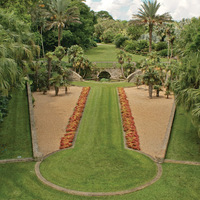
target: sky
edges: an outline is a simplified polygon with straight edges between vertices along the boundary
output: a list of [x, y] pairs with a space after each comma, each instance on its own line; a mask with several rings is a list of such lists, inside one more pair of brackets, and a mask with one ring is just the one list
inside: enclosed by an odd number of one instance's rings
[[[108, 11], [111, 16], [116, 20], [116, 19], [125, 20], [131, 20], [133, 14], [137, 14], [138, 10], [138, 8], [140, 8], [143, 1], [141, 0], [86, 0], [86, 2], [85, 2], [90, 8], [96, 12], [101, 11], [101, 10]], [[200, 17], [200, 0], [157, 0], [160, 5], [161, 5], [158, 11], [158, 14], [162, 14], [166, 12], [169, 12], [174, 20], [179, 21], [184, 18]]]

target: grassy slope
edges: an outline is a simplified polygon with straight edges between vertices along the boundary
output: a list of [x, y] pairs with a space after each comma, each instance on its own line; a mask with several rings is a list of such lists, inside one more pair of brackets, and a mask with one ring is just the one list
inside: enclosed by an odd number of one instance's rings
[[120, 114], [119, 110], [117, 92], [115, 86], [110, 84], [92, 84], [94, 85], [91, 90], [81, 123], [75, 147], [75, 149], [66, 150], [53, 155], [42, 163], [41, 170], [43, 174], [47, 179], [64, 187], [77, 190], [84, 191], [98, 192], [103, 191], [105, 192], [112, 191], [124, 190], [132, 188], [150, 180], [155, 176], [156, 170], [155, 164], [148, 158], [135, 152], [124, 149], [123, 138]]
[[171, 135], [170, 142], [168, 147], [167, 156], [168, 159], [182, 160], [193, 161], [199, 161], [200, 163], [200, 139], [198, 136], [197, 131], [191, 122], [191, 113], [186, 113], [184, 109], [185, 108], [178, 106], [180, 107], [177, 107], [176, 113], [172, 130]]
[[[109, 44], [100, 44], [102, 45], [98, 45], [98, 47], [90, 49], [85, 52], [86, 57], [92, 62], [118, 62], [117, 58], [117, 54], [120, 50], [115, 47], [115, 45]], [[145, 57], [138, 55], [132, 55], [133, 57], [133, 61], [138, 61], [144, 58], [146, 58]], [[97, 63], [98, 68], [99, 67], [103, 67], [107, 68], [108, 67], [112, 67], [112, 64]], [[117, 63], [117, 67], [119, 67], [121, 66]]]
[[29, 118], [28, 103], [26, 93], [26, 91], [15, 90], [12, 94], [12, 98], [9, 103], [9, 111], [8, 115], [4, 120], [3, 124], [1, 124], [0, 129], [0, 142], [1, 148], [0, 155], [0, 159], [15, 158], [19, 156], [23, 158], [30, 157], [32, 157], [32, 153], [31, 138], [30, 131]]

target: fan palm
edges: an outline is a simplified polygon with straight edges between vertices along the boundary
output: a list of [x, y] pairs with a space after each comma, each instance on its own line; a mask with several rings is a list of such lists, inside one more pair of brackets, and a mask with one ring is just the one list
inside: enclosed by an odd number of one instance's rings
[[14, 84], [17, 79], [19, 83], [20, 74], [26, 77], [26, 72], [25, 68], [31, 63], [34, 57], [34, 53], [37, 53], [38, 48], [31, 39], [31, 35], [29, 26], [22, 22], [17, 19], [14, 13], [8, 13], [1, 9], [0, 10], [0, 92], [5, 95], [8, 95], [9, 90]]
[[47, 26], [49, 30], [53, 28], [54, 27], [58, 28], [58, 46], [62, 45], [61, 44], [62, 32], [63, 28], [67, 26], [71, 23], [82, 23], [79, 21], [79, 17], [78, 10], [76, 7], [70, 7], [71, 1], [72, 0], [49, 0], [51, 1], [46, 1], [45, 6], [46, 4], [46, 8], [49, 14], [50, 19], [51, 20], [47, 21]]
[[165, 21], [170, 21], [171, 19], [171, 17], [169, 13], [165, 13], [161, 15], [158, 15], [157, 12], [160, 7], [160, 3], [157, 2], [157, 0], [153, 1], [147, 0], [149, 1], [144, 1], [142, 5], [140, 6], [143, 8], [140, 8], [138, 14], [134, 15], [133, 16], [133, 22], [140, 24], [148, 24], [149, 30], [149, 52], [151, 52], [152, 48], [152, 34], [154, 25], [161, 24]]
[[121, 71], [124, 78], [125, 78], [124, 73], [123, 65], [125, 61], [126, 57], [126, 53], [124, 51], [120, 50], [117, 55], [118, 63], [121, 64]]

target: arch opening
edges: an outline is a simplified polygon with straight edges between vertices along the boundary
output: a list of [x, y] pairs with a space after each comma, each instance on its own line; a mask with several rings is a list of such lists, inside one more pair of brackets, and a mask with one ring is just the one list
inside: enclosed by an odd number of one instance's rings
[[103, 79], [107, 79], [110, 80], [111, 76], [109, 72], [105, 71], [104, 71], [100, 72], [100, 74], [98, 76], [99, 80]]

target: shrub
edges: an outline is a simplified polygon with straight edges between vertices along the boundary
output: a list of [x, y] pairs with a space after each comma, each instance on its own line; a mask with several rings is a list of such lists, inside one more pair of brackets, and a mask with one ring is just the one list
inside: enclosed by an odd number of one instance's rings
[[138, 45], [137, 41], [127, 41], [124, 43], [128, 43], [127, 44], [124, 49], [125, 49], [125, 51], [132, 53], [134, 53], [136, 50]]
[[128, 40], [128, 37], [125, 36], [121, 34], [118, 34], [115, 38], [114, 42], [117, 48], [119, 48], [123, 45], [126, 40]]
[[138, 40], [137, 51], [144, 51], [148, 50], [149, 46], [148, 41], [146, 40], [140, 40], [139, 42]]
[[106, 33], [105, 31], [101, 37], [101, 40], [106, 43], [112, 43], [114, 40], [115, 35], [112, 30], [107, 30]]
[[168, 49], [164, 49], [160, 51], [159, 50], [159, 55], [163, 57], [167, 57], [168, 55]]
[[3, 96], [0, 95], [0, 123], [4, 122], [3, 121], [3, 118], [7, 116], [8, 110], [8, 105], [10, 98], [11, 100], [11, 95], [7, 96], [9, 97]]
[[157, 51], [160, 51], [168, 48], [167, 43], [165, 42], [158, 42], [155, 47], [156, 52]]

